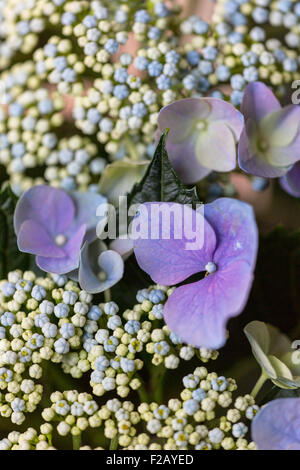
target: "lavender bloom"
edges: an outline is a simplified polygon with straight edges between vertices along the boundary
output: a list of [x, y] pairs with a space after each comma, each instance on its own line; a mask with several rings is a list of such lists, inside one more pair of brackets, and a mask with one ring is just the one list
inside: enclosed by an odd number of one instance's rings
[[254, 175], [271, 178], [284, 176], [290, 170], [291, 166], [300, 159], [300, 108], [296, 105], [291, 105], [281, 108], [280, 104], [277, 99], [268, 87], [260, 82], [253, 82], [248, 85], [245, 90], [242, 102], [241, 109], [245, 119], [245, 125], [239, 141], [238, 153], [239, 165], [245, 171]]
[[[175, 285], [185, 280], [190, 276], [202, 271], [206, 272], [206, 276], [200, 281], [180, 286], [170, 296], [164, 307], [164, 317], [168, 326], [184, 341], [197, 347], [220, 348], [226, 341], [226, 323], [229, 318], [237, 315], [244, 309], [252, 283], [258, 243], [257, 228], [252, 208], [245, 203], [230, 198], [222, 198], [204, 206], [204, 221], [202, 214], [180, 204], [156, 203], [147, 203], [140, 206], [140, 212], [131, 225], [135, 240], [135, 253], [138, 263], [158, 284]], [[190, 211], [190, 223], [182, 228], [184, 233], [180, 239], [176, 236], [174, 224], [170, 225], [170, 238], [166, 239], [165, 227], [161, 221], [161, 216], [151, 220], [151, 207], [155, 204], [159, 204], [167, 209], [180, 208], [182, 217], [176, 211], [176, 230], [180, 219], [182, 227], [187, 213]], [[192, 221], [194, 227], [198, 220], [203, 228], [204, 243], [201, 249], [194, 250], [186, 249], [187, 242], [195, 238], [195, 234], [192, 230]], [[150, 227], [159, 236], [154, 239], [137, 236], [139, 227]], [[142, 210], [143, 205], [146, 210]]]
[[93, 294], [105, 291], [114, 285], [123, 277], [124, 269], [124, 262], [121, 255], [116, 251], [107, 249], [106, 245], [100, 240], [96, 240], [92, 243], [85, 243], [80, 253], [80, 260], [78, 274], [78, 279], [81, 287], [88, 292]]
[[258, 412], [252, 424], [252, 438], [256, 443], [259, 450], [300, 450], [300, 398], [282, 398], [270, 402]]
[[253, 354], [261, 368], [266, 379], [270, 379], [277, 386], [281, 388], [298, 388], [300, 384], [300, 364], [295, 363], [294, 358], [295, 351], [292, 347], [292, 342], [286, 335], [282, 333], [274, 326], [258, 321], [252, 321], [245, 327], [244, 331], [251, 346]]
[[106, 204], [106, 199], [102, 196], [91, 192], [87, 193], [75, 192], [68, 194], [63, 190], [44, 185], [31, 188], [23, 194], [17, 204], [14, 216], [14, 225], [20, 251], [36, 255], [36, 263], [43, 271], [59, 274], [64, 274], [78, 268], [80, 249], [84, 243], [93, 241], [96, 237], [96, 224], [100, 221], [96, 214], [96, 209], [101, 204]]
[[280, 179], [280, 184], [283, 189], [290, 195], [297, 198], [300, 198], [300, 162], [297, 162], [287, 174]]
[[192, 184], [202, 179], [212, 171], [227, 172], [233, 170], [236, 165], [236, 145], [243, 127], [243, 116], [232, 105], [216, 98], [188, 98], [173, 103], [164, 107], [160, 112], [158, 118], [158, 137], [166, 128], [170, 128], [167, 144], [167, 150], [172, 164], [182, 181], [186, 184]]

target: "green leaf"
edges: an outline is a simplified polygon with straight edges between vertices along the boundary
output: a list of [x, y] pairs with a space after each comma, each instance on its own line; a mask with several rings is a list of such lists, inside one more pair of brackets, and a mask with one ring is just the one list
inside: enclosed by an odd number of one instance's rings
[[145, 160], [141, 161], [132, 161], [125, 158], [124, 160], [116, 161], [106, 166], [101, 176], [100, 183], [100, 191], [102, 195], [106, 196], [111, 203], [117, 206], [119, 202], [119, 196], [128, 193], [134, 185], [142, 179], [148, 166], [149, 161]]
[[0, 280], [6, 277], [9, 271], [17, 269], [26, 270], [29, 265], [29, 255], [19, 252], [17, 245], [17, 241], [13, 224], [13, 218], [14, 212], [18, 199], [9, 186], [8, 186], [0, 192]]
[[156, 148], [154, 156], [142, 180], [133, 187], [128, 200], [130, 205], [148, 202], [174, 202], [182, 204], [192, 204], [195, 208], [195, 205], [200, 203], [195, 186], [190, 189], [185, 187], [181, 182], [175, 172], [170, 162], [166, 149], [167, 130], [162, 135]]

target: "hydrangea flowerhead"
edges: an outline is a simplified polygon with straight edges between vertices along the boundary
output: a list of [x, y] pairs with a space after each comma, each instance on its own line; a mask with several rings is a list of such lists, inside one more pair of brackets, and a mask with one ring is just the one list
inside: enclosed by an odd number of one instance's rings
[[[151, 221], [151, 206], [158, 203], [145, 203], [147, 211], [141, 210], [132, 227], [148, 223], [160, 236], [156, 239], [141, 237], [135, 240], [135, 254], [140, 267], [144, 270], [159, 284], [174, 285], [182, 282], [192, 275], [201, 272], [206, 272], [206, 276], [199, 281], [180, 286], [170, 296], [164, 308], [164, 318], [169, 328], [177, 334], [185, 342], [199, 347], [218, 348], [224, 344], [226, 339], [225, 327], [228, 319], [239, 314], [245, 306], [252, 283], [257, 250], [257, 228], [252, 209], [249, 205], [233, 199], [222, 198], [204, 206], [203, 235], [204, 244], [201, 249], [187, 250], [186, 243], [193, 238], [194, 234], [188, 233], [189, 229], [185, 230], [181, 240], [175, 237], [174, 223], [171, 227], [169, 240], [164, 237], [164, 229], [160, 217]], [[190, 210], [194, 221], [203, 217], [201, 213], [184, 206], [168, 204], [182, 208], [181, 225], [185, 221], [184, 210]]]
[[78, 268], [80, 249], [85, 241], [90, 242], [96, 238], [96, 226], [99, 220], [96, 214], [96, 209], [101, 204], [106, 204], [106, 200], [103, 196], [92, 193], [84, 193], [74, 192], [69, 194], [62, 190], [44, 185], [40, 185], [30, 189], [23, 194], [17, 204], [14, 216], [14, 225], [20, 251], [26, 252], [35, 255], [37, 264], [43, 271], [59, 274], [63, 274]]
[[291, 104], [282, 109], [277, 99], [269, 88], [261, 82], [253, 82], [248, 85], [245, 90], [242, 103], [241, 108], [245, 121], [245, 125], [240, 138], [238, 150], [239, 165], [243, 170], [256, 176], [269, 177], [280, 177], [286, 174], [294, 163], [298, 161], [300, 157], [300, 110], [299, 106]]
[[256, 443], [259, 450], [300, 450], [300, 398], [281, 398], [270, 402], [258, 412], [252, 424], [252, 437]]
[[227, 172], [233, 170], [236, 165], [236, 145], [243, 127], [243, 118], [240, 112], [230, 104], [216, 98], [188, 98], [173, 103], [164, 107], [160, 112], [158, 118], [158, 136], [168, 127], [170, 130], [167, 143], [167, 148], [172, 165], [184, 183], [189, 184], [197, 182], [206, 176], [212, 171]]

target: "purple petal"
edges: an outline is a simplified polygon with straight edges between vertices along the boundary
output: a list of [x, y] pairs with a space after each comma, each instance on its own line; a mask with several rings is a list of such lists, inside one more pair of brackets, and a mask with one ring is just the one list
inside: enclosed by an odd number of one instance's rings
[[64, 251], [60, 247], [56, 245], [53, 239], [44, 228], [43, 226], [33, 220], [25, 220], [22, 224], [19, 230], [18, 237], [18, 247], [20, 251], [40, 256], [44, 256], [56, 258], [61, 258], [65, 256]]
[[[124, 263], [122, 257], [116, 252], [111, 250], [103, 251], [101, 250], [106, 250], [105, 244], [98, 240], [91, 244], [85, 243], [80, 254], [79, 277], [80, 287], [90, 293], [99, 293], [108, 289], [117, 283], [122, 278], [124, 271]], [[105, 281], [101, 281], [98, 276], [101, 271], [105, 273], [107, 277]]]
[[[211, 111], [211, 107], [208, 101], [200, 98], [188, 98], [186, 99], [180, 100], [170, 104], [161, 109], [158, 116], [158, 120], [159, 136], [167, 128], [169, 128], [168, 141], [173, 144], [180, 143], [191, 135], [194, 131], [194, 127], [195, 121], [208, 118]], [[168, 148], [168, 142], [167, 144], [167, 150]]]
[[122, 257], [125, 262], [129, 257], [133, 252], [134, 246], [133, 240], [129, 239], [125, 239], [117, 238], [111, 242], [109, 246], [111, 250], [113, 250], [119, 253]]
[[282, 179], [281, 177], [280, 183], [283, 189], [289, 194], [294, 197], [299, 198], [300, 196], [300, 161], [293, 166], [293, 167]]
[[[291, 145], [299, 133], [300, 111], [300, 107], [292, 104], [276, 111], [264, 117], [261, 121], [259, 127], [262, 134], [268, 137], [272, 146], [282, 148]], [[282, 166], [282, 164], [278, 163], [278, 165]]]
[[244, 125], [244, 120], [243, 116], [234, 106], [227, 102], [223, 100], [215, 98], [202, 98], [208, 101], [211, 107], [211, 112], [209, 117], [209, 121], [217, 122], [221, 121], [228, 126], [231, 130], [233, 134], [236, 141], [238, 141]]
[[285, 175], [287, 171], [287, 168], [274, 166], [267, 162], [264, 156], [259, 154], [254, 142], [256, 139], [256, 134], [257, 130], [254, 121], [249, 119], [246, 123], [240, 138], [238, 148], [238, 160], [240, 168], [246, 172], [256, 176], [264, 177], [269, 178], [279, 177]]
[[209, 124], [207, 129], [199, 134], [198, 136], [195, 150], [196, 156], [200, 164], [206, 168], [216, 171], [223, 172], [227, 172], [233, 170], [236, 166], [236, 142], [233, 134], [230, 128], [220, 121], [216, 121]]
[[241, 106], [241, 110], [246, 120], [250, 118], [256, 122], [259, 122], [264, 116], [281, 108], [280, 103], [270, 89], [266, 85], [261, 82], [252, 82], [247, 85], [245, 89]]
[[253, 278], [252, 272], [248, 263], [242, 260], [238, 260], [195, 283], [181, 286], [172, 293], [164, 307], [164, 317], [169, 328], [177, 334], [183, 341], [196, 347], [214, 348], [217, 349], [223, 346], [226, 340], [226, 324], [228, 319], [237, 315], [242, 311], [247, 301]]
[[[70, 228], [70, 233], [72, 233], [74, 229], [77, 230], [77, 228], [85, 223], [87, 232], [84, 240], [90, 242], [96, 239], [96, 228], [97, 224], [104, 220], [106, 212], [107, 206], [107, 199], [101, 195], [91, 192], [71, 192], [70, 194], [75, 204], [76, 209], [76, 213], [75, 218], [71, 227]], [[99, 209], [98, 216], [97, 211], [98, 207]]]
[[240, 260], [247, 261], [252, 271], [255, 265], [258, 246], [258, 232], [253, 209], [250, 205], [235, 199], [227, 198], [219, 198], [213, 202], [205, 205], [204, 212], [204, 216], [213, 228], [215, 232], [217, 240], [217, 248], [214, 254], [213, 261], [220, 267], [225, 266], [233, 261]]
[[[176, 203], [146, 203], [139, 206], [139, 214], [134, 220], [132, 224], [132, 228], [135, 233], [139, 229], [144, 228], [146, 234], [144, 238], [139, 238], [134, 240], [134, 250], [137, 261], [141, 268], [148, 273], [155, 282], [168, 285], [173, 285], [186, 279], [191, 275], [204, 270], [206, 265], [212, 258], [216, 242], [215, 233], [209, 224], [199, 212], [194, 211], [190, 208]], [[169, 224], [167, 216], [162, 222], [162, 217], [153, 215], [155, 210], [161, 209], [166, 211], [166, 216], [171, 209], [176, 211], [175, 223]], [[195, 240], [195, 227], [199, 242], [196, 249], [186, 249], [188, 244]], [[150, 236], [150, 227], [156, 238]], [[201, 242], [205, 242], [203, 247]]]
[[[185, 184], [192, 184], [204, 178], [213, 170], [220, 171], [230, 171], [236, 167], [236, 151], [235, 146], [243, 127], [243, 115], [230, 104], [216, 98], [190, 98], [178, 101], [163, 108], [159, 114], [158, 121], [159, 128], [157, 134], [157, 140], [165, 128], [170, 128], [166, 145], [170, 160], [176, 172]], [[197, 123], [204, 125], [204, 129], [197, 129]], [[222, 140], [214, 138], [217, 135], [221, 136]]]
[[169, 158], [172, 165], [177, 174], [181, 180], [185, 184], [193, 184], [199, 181], [207, 176], [213, 170], [210, 168], [205, 168], [196, 157], [195, 146], [196, 148], [196, 136], [194, 135], [182, 143], [174, 144], [167, 140], [167, 149]]
[[282, 398], [270, 402], [259, 411], [252, 424], [252, 437], [260, 450], [300, 450], [300, 398]]
[[77, 268], [79, 264], [79, 256], [80, 250], [86, 231], [86, 226], [82, 225], [77, 231], [72, 238], [68, 240], [66, 244], [60, 248], [64, 251], [65, 255], [63, 258], [56, 258], [37, 256], [36, 259], [37, 265], [43, 270], [47, 272], [59, 274], [64, 274], [69, 272]]
[[17, 204], [14, 216], [14, 225], [16, 233], [18, 233], [23, 222], [29, 219], [38, 222], [50, 234], [55, 236], [66, 231], [69, 227], [73, 220], [75, 212], [74, 204], [71, 198], [65, 191], [45, 185], [42, 185], [31, 188], [22, 195]]

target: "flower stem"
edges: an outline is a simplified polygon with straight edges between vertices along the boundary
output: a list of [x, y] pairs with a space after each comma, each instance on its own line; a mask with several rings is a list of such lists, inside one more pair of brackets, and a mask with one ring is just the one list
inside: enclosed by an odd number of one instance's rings
[[52, 446], [53, 445], [52, 442], [52, 433], [48, 433], [46, 436], [48, 440], [49, 445]]
[[117, 435], [111, 440], [109, 450], [117, 450], [118, 446], [118, 435]]
[[105, 302], [110, 302], [111, 300], [111, 293], [110, 289], [108, 289], [104, 291], [104, 296]]
[[158, 403], [162, 403], [163, 393], [163, 380], [165, 372], [165, 371], [164, 367], [160, 366], [156, 366], [152, 374], [151, 383], [151, 388], [153, 396], [153, 400]]
[[77, 434], [79, 435], [73, 435], [72, 438], [73, 446], [73, 450], [79, 450], [81, 446], [81, 434]]
[[145, 384], [142, 378], [137, 374], [135, 374], [135, 377], [139, 379], [141, 383], [140, 387], [137, 390], [137, 392], [142, 403], [143, 402], [148, 403], [149, 401], [149, 395], [145, 387]]
[[255, 398], [256, 398], [257, 395], [267, 379], [267, 377], [263, 371], [261, 374], [261, 375], [257, 381], [251, 393], [252, 397]]

